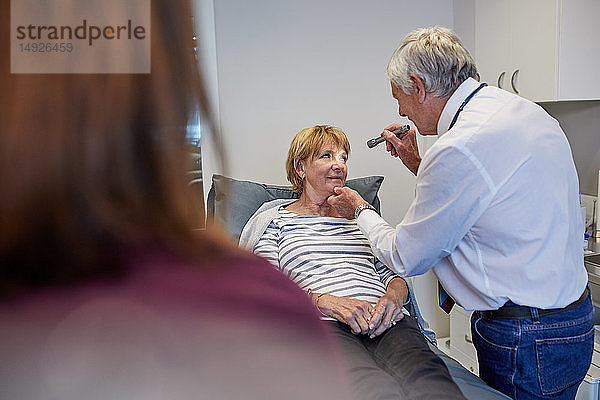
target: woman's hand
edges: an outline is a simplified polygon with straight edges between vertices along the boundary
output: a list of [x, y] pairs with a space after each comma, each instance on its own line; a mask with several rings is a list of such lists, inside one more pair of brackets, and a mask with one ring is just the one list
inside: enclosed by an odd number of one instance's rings
[[403, 125], [395, 123], [388, 126], [381, 134], [386, 140], [386, 149], [393, 157], [399, 157], [407, 168], [416, 175], [421, 160], [416, 139], [416, 132], [413, 128], [399, 138], [392, 131], [401, 127]]
[[388, 285], [386, 292], [379, 300], [375, 307], [375, 311], [372, 316], [369, 322], [369, 329], [368, 333], [372, 339], [379, 335], [399, 321], [404, 317], [402, 310], [408, 296], [408, 287], [403, 279], [398, 277], [393, 279]]
[[366, 334], [369, 330], [369, 322], [371, 319], [371, 314], [373, 310], [373, 306], [367, 301], [335, 296], [328, 294], [320, 296], [316, 305], [321, 312], [327, 316], [332, 317], [345, 324], [349, 325], [354, 334]]

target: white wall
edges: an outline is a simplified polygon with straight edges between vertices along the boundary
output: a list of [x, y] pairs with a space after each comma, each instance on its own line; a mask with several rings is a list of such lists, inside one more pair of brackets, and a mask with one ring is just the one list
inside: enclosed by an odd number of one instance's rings
[[234, 177], [254, 179], [269, 183], [286, 184], [284, 165], [290, 140], [300, 129], [319, 123], [334, 124], [348, 133], [352, 148], [349, 167], [350, 177], [380, 174], [386, 176], [381, 192], [383, 215], [392, 223], [399, 222], [414, 196], [414, 178], [400, 162], [387, 156], [382, 145], [374, 150], [367, 149], [365, 142], [369, 137], [377, 136], [388, 123], [400, 120], [385, 74], [387, 61], [403, 36], [416, 27], [436, 24], [452, 26], [452, 3], [445, 0], [411, 1], [388, 0], [371, 2], [339, 0], [305, 0], [298, 2], [275, 0], [258, 0], [243, 2], [236, 0], [214, 0], [218, 73], [220, 120], [224, 143], [229, 157], [230, 174]]
[[[218, 111], [229, 176], [275, 184], [286, 184], [284, 162], [291, 139], [302, 128], [321, 123], [331, 124], [345, 130], [353, 147], [349, 165], [349, 177], [384, 175], [385, 179], [380, 194], [383, 216], [392, 224], [399, 223], [414, 197], [414, 177], [399, 161], [388, 156], [382, 145], [372, 151], [365, 146], [366, 140], [379, 134], [386, 125], [392, 122], [409, 123], [398, 116], [396, 103], [392, 97], [385, 71], [390, 56], [404, 35], [414, 28], [433, 25], [453, 26], [453, 3], [446, 0], [424, 0], [417, 2], [405, 0], [354, 1], [340, 0], [305, 0], [296, 2], [276, 0], [197, 0], [204, 15], [201, 20], [210, 17], [214, 6], [215, 38], [204, 35], [202, 44], [210, 59], [216, 53], [216, 73], [212, 75], [213, 84], [218, 81]], [[448, 335], [448, 319], [436, 306], [435, 286], [431, 277], [416, 279], [415, 284], [423, 312], [441, 336]], [[209, 153], [212, 139], [203, 135], [203, 165], [206, 194], [212, 173], [223, 172]], [[425, 148], [432, 144], [430, 139], [421, 142]]]
[[[198, 57], [200, 64], [200, 68], [204, 78], [208, 98], [209, 102], [212, 107], [212, 120], [216, 122], [218, 131], [219, 113], [218, 78], [216, 44], [216, 34], [214, 12], [214, 4], [213, 0], [192, 0], [195, 18], [194, 32], [198, 46]], [[201, 128], [202, 167], [204, 172], [203, 181], [203, 192], [206, 198], [209, 192], [211, 181], [210, 177], [214, 170], [224, 174], [223, 157], [220, 157], [221, 151], [219, 146], [220, 142], [220, 137], [208, 127], [203, 124]], [[206, 175], [207, 171], [211, 175]]]
[[453, 0], [453, 8], [454, 30], [461, 40], [463, 44], [471, 54], [475, 58], [475, 23], [474, 19], [475, 15], [475, 5], [474, 0]]
[[571, 101], [567, 102], [539, 103], [548, 113], [558, 120], [570, 143], [580, 181], [580, 192], [592, 196], [596, 196], [598, 192], [598, 171], [600, 167], [600, 101]]

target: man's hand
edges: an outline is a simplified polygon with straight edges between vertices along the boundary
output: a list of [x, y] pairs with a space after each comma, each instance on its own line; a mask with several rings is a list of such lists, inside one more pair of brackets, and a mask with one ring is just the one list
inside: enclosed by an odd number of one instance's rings
[[334, 194], [329, 197], [327, 201], [338, 215], [347, 219], [350, 220], [354, 219], [354, 213], [357, 207], [362, 204], [367, 204], [368, 202], [363, 199], [357, 192], [347, 187], [336, 187], [334, 190]]
[[389, 284], [385, 294], [379, 300], [375, 307], [375, 311], [372, 316], [369, 322], [369, 329], [368, 333], [372, 339], [379, 335], [399, 321], [404, 317], [402, 310], [404, 304], [408, 296], [408, 287], [403, 279], [398, 277], [393, 279]]
[[367, 301], [335, 296], [328, 294], [320, 296], [318, 303], [318, 308], [324, 315], [332, 317], [343, 323], [349, 325], [353, 334], [366, 334], [369, 330], [369, 322], [373, 308], [371, 304]]
[[392, 132], [392, 131], [401, 127], [403, 125], [395, 123], [388, 126], [381, 134], [386, 140], [386, 149], [393, 157], [399, 157], [407, 168], [416, 175], [421, 160], [416, 139], [416, 132], [413, 128], [399, 138]]

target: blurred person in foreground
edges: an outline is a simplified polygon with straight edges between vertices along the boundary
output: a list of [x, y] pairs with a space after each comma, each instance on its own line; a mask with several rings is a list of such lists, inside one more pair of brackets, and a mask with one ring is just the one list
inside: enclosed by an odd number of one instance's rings
[[420, 275], [433, 268], [444, 289], [439, 291], [447, 311], [452, 303], [450, 298], [443, 299], [446, 292], [467, 310], [474, 310], [471, 321], [472, 336], [477, 353], [480, 377], [491, 386], [516, 399], [573, 399], [590, 365], [594, 342], [593, 312], [583, 259], [583, 223], [580, 215], [578, 179], [569, 144], [558, 123], [538, 105], [519, 96], [480, 82], [475, 63], [456, 35], [446, 28], [434, 27], [418, 29], [408, 34], [394, 52], [387, 69], [393, 97], [397, 100], [399, 114], [414, 122], [420, 134], [440, 136], [421, 159], [414, 130], [398, 139], [392, 132], [400, 124], [391, 124], [382, 133], [391, 156], [397, 156], [416, 177], [415, 198], [401, 223], [393, 228], [373, 211], [364, 208], [366, 202], [350, 188], [338, 188], [329, 201], [335, 210], [347, 218], [356, 219], [360, 230], [367, 236], [376, 256], [402, 276]]
[[374, 256], [365, 237], [353, 221], [340, 217], [326, 201], [335, 187], [344, 185], [347, 177], [347, 160], [351, 149], [345, 133], [334, 127], [319, 125], [301, 130], [292, 140], [286, 163], [287, 176], [293, 191], [300, 194], [299, 199], [280, 199], [267, 202], [250, 218], [241, 235], [239, 244], [266, 258], [308, 292], [315, 307], [333, 333], [344, 357], [346, 369], [359, 399], [465, 399], [442, 360], [432, 352], [417, 322], [420, 315], [410, 316], [404, 306], [409, 299], [409, 289], [405, 280], [395, 274]]
[[3, 36], [0, 43], [0, 253], [0, 398], [5, 399], [259, 399], [349, 398], [339, 359], [308, 297], [291, 281], [261, 258], [237, 248], [214, 228], [202, 232], [193, 228], [203, 224], [202, 199], [190, 190], [186, 177], [190, 158], [185, 140], [185, 128], [191, 111], [200, 106], [206, 124], [210, 125], [210, 112], [190, 44], [192, 35], [189, 1], [151, 1], [151, 74], [9, 74], [9, 2], [1, 2], [0, 17]]

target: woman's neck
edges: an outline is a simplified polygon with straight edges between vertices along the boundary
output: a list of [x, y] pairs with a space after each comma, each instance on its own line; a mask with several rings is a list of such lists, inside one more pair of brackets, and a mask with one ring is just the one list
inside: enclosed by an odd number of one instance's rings
[[289, 211], [300, 215], [311, 216], [320, 216], [337, 217], [339, 216], [327, 202], [327, 197], [323, 198], [309, 195], [305, 192], [303, 192], [300, 198], [295, 202], [285, 208]]

